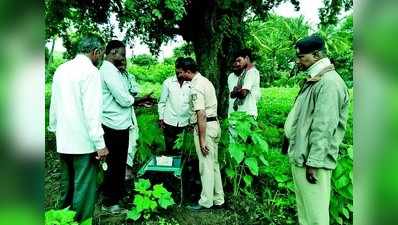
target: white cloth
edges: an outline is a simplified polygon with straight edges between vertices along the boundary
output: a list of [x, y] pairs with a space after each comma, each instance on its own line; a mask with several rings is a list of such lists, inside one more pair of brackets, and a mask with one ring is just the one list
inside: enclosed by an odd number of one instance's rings
[[110, 62], [105, 60], [101, 66], [100, 71], [102, 82], [103, 107], [102, 110], [102, 123], [106, 126], [116, 130], [121, 130], [128, 129], [132, 124], [132, 107], [134, 103], [134, 98], [130, 91], [131, 87], [130, 80], [127, 75], [120, 73], [118, 69]]
[[134, 109], [132, 109], [132, 117], [133, 123], [131, 127], [129, 129], [129, 145], [128, 149], [127, 166], [128, 164], [131, 168], [133, 165], [135, 154], [137, 150], [137, 141], [139, 137], [139, 129]]
[[104, 132], [101, 126], [101, 108], [102, 104], [101, 85], [100, 75], [98, 70], [87, 56], [78, 54], [74, 59], [67, 62], [58, 67], [53, 77], [51, 103], [50, 102], [49, 125], [48, 130], [56, 133], [57, 152], [67, 154], [86, 154], [94, 152], [105, 147], [105, 143], [103, 137]]
[[173, 76], [166, 79], [163, 83], [161, 95], [158, 104], [159, 121], [163, 119], [166, 124], [171, 125], [177, 127], [182, 127], [188, 125], [191, 114], [189, 101], [191, 92], [191, 82], [184, 81], [181, 87], [176, 76]]
[[[137, 141], [139, 137], [139, 129], [134, 107], [132, 107], [132, 124], [130, 128], [129, 129], [129, 139], [127, 163], [131, 168], [133, 165], [135, 154], [137, 150]], [[133, 95], [138, 95], [139, 93], [139, 86], [135, 79], [135, 76], [131, 74], [127, 75], [130, 79], [131, 86], [130, 91]]]
[[[246, 89], [250, 91], [245, 98], [243, 104], [239, 106], [237, 111], [241, 111], [246, 112], [250, 115], [257, 117], [258, 113], [257, 107], [257, 103], [261, 97], [260, 80], [260, 75], [258, 70], [254, 67], [253, 67], [247, 71], [244, 80], [243, 84], [242, 89]], [[237, 85], [239, 77], [232, 73], [228, 77], [228, 85], [229, 93], [231, 93], [233, 89]], [[236, 98], [231, 98], [229, 94], [229, 102], [228, 115], [229, 115], [236, 110], [233, 109], [233, 105]]]

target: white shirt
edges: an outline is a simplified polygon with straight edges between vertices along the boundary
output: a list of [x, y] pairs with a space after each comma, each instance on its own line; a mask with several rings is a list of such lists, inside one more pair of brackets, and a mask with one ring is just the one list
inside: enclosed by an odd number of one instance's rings
[[176, 76], [168, 77], [163, 83], [162, 90], [158, 105], [159, 120], [163, 120], [166, 124], [178, 127], [182, 127], [188, 125], [191, 114], [189, 101], [191, 90], [191, 83], [186, 81], [183, 82], [181, 87]]
[[100, 71], [102, 82], [102, 94], [103, 98], [102, 119], [102, 123], [106, 126], [116, 130], [121, 130], [128, 129], [132, 124], [132, 107], [134, 103], [134, 98], [131, 92], [131, 82], [127, 75], [122, 73], [110, 62], [105, 60], [101, 66]]
[[[245, 98], [243, 104], [239, 106], [237, 111], [241, 111], [246, 112], [250, 115], [257, 117], [258, 113], [257, 107], [257, 103], [261, 96], [260, 82], [260, 78], [259, 71], [254, 67], [253, 67], [247, 71], [242, 88], [250, 91]], [[233, 109], [233, 105], [236, 98], [230, 98], [230, 94], [235, 86], [237, 86], [238, 80], [240, 78], [233, 73], [230, 73], [228, 77], [229, 100], [228, 116], [229, 115], [236, 110]]]
[[101, 81], [98, 69], [94, 66], [89, 58], [84, 55], [79, 54], [74, 59], [67, 62], [58, 67], [53, 77], [52, 90], [49, 118], [50, 119], [48, 130], [56, 133], [56, 138], [57, 152], [68, 154], [85, 154], [94, 152], [105, 147], [105, 143], [103, 137], [103, 131], [100, 120], [102, 100], [101, 89]]

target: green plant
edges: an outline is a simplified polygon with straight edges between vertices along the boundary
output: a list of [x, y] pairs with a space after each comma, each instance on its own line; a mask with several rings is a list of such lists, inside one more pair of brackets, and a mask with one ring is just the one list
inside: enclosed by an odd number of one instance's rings
[[134, 206], [127, 215], [127, 218], [137, 221], [142, 215], [144, 219], [148, 219], [152, 213], [157, 212], [159, 208], [166, 209], [175, 203], [171, 196], [171, 192], [168, 192], [166, 188], [163, 187], [163, 184], [158, 184], [154, 185], [151, 191], [151, 184], [149, 180], [143, 179], [139, 179], [138, 182], [135, 182], [135, 191], [138, 192], [135, 196], [133, 202]]
[[137, 55], [132, 57], [130, 60], [132, 63], [133, 64], [140, 66], [149, 66], [154, 65], [158, 63], [157, 59], [153, 56], [148, 54], [140, 54], [142, 55]]
[[56, 210], [50, 210], [45, 212], [45, 225], [91, 225], [92, 223], [92, 218], [90, 218], [80, 223], [78, 223], [75, 219], [76, 212], [68, 209], [69, 208], [64, 208], [66, 209]]
[[251, 187], [253, 180], [253, 176], [258, 176], [260, 169], [269, 165], [268, 161], [264, 157], [268, 150], [268, 145], [261, 135], [261, 131], [256, 120], [244, 112], [234, 112], [229, 116], [230, 132], [230, 143], [227, 151], [229, 156], [226, 167], [226, 171], [227, 177], [231, 180], [233, 187], [233, 194], [238, 195], [241, 191], [241, 185], [242, 179], [246, 188]]
[[348, 222], [348, 224], [352, 224], [353, 218], [353, 170], [353, 146], [343, 146], [340, 151], [339, 158], [336, 169], [333, 171], [332, 180], [332, 192], [330, 210], [331, 217], [334, 224], [346, 224], [343, 222]]
[[178, 135], [177, 134], [177, 139], [176, 139], [174, 147], [177, 149], [181, 150], [189, 155], [194, 157], [196, 156], [196, 152], [194, 143], [193, 132], [188, 130], [183, 130], [185, 131]]
[[138, 145], [137, 158], [139, 163], [145, 162], [151, 155], [160, 153], [160, 152], [164, 151], [164, 141], [162, 131], [158, 124], [158, 116], [155, 108], [141, 108], [138, 110], [136, 110], [138, 126], [140, 130], [139, 134]]

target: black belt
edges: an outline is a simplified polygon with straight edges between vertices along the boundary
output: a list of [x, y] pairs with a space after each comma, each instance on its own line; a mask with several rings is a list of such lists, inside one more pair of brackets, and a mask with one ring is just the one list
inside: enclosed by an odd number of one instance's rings
[[216, 116], [214, 117], [207, 117], [207, 121], [206, 119], [207, 122], [216, 121], [218, 120]]

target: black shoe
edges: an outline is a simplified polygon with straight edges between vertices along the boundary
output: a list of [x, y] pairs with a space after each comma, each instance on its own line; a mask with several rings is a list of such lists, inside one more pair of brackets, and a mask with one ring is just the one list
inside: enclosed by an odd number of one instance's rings
[[202, 211], [210, 209], [205, 207], [204, 207], [198, 204], [194, 204], [196, 205], [188, 206], [188, 208], [192, 211]]
[[213, 204], [212, 209], [220, 210], [218, 209], [224, 209], [225, 208], [224, 204], [220, 204], [222, 205], [214, 205]]

